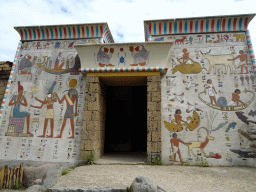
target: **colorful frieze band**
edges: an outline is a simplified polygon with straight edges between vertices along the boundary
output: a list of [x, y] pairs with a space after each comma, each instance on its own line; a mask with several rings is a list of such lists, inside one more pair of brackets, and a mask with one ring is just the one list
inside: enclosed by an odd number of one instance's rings
[[177, 34], [196, 33], [212, 32], [216, 32], [239, 31], [246, 31], [249, 23], [253, 18], [256, 14], [245, 14], [247, 15], [231, 16], [206, 17], [191, 18], [176, 19], [148, 21], [144, 21], [145, 38], [147, 42], [149, 37], [151, 35]]
[[89, 24], [71, 25], [69, 26], [65, 25], [53, 26], [49, 26], [19, 27], [15, 27], [16, 31], [20, 34], [21, 38], [22, 41], [31, 40], [39, 40], [60, 39], [71, 39], [84, 38], [88, 38], [103, 37], [104, 42], [107, 43], [114, 43], [114, 40], [108, 27], [107, 23], [103, 23], [99, 24]]
[[256, 62], [255, 55], [253, 49], [251, 38], [250, 33], [249, 31], [246, 31], [246, 36], [248, 48], [249, 49], [249, 53], [252, 63], [254, 72], [256, 75]]
[[86, 72], [134, 72], [139, 71], [137, 72], [146, 71], [163, 71], [161, 70], [167, 71], [168, 69], [169, 68], [159, 67], [139, 67], [135, 68], [85, 68], [78, 70], [83, 73]]
[[9, 90], [13, 77], [16, 65], [16, 64], [18, 57], [21, 46], [21, 44], [23, 43], [19, 42], [15, 56], [15, 57], [12, 67], [10, 74], [9, 79], [7, 83], [6, 89], [4, 95], [1, 106], [0, 113], [0, 119], [1, 119], [5, 103], [6, 99], [7, 99], [7, 95], [9, 91]]

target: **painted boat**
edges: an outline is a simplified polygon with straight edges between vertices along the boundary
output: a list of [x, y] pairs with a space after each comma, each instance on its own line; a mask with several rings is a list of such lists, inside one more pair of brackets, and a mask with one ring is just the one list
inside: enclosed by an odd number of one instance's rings
[[255, 97], [255, 93], [251, 91], [249, 91], [246, 89], [245, 88], [245, 93], [250, 93], [252, 94], [252, 98], [247, 102], [246, 101], [245, 105], [231, 106], [219, 106], [206, 101], [201, 98], [201, 94], [205, 93], [206, 92], [202, 92], [198, 94], [198, 98], [204, 103], [208, 106], [214, 109], [220, 110], [223, 111], [234, 111], [243, 110], [249, 106], [253, 101]]
[[48, 73], [57, 75], [69, 73], [71, 69], [66, 69], [56, 70], [44, 67], [43, 70]]

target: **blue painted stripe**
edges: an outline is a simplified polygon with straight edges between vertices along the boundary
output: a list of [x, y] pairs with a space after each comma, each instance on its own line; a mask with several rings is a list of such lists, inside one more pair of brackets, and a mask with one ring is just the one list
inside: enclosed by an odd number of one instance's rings
[[6, 97], [5, 95], [3, 99], [7, 99], [7, 95]]
[[103, 37], [104, 35], [104, 34], [107, 30], [107, 28], [105, 28], [103, 32]]
[[7, 86], [6, 89], [9, 89], [11, 87]]
[[51, 39], [54, 39], [53, 30], [54, 29], [50, 28]]
[[69, 26], [68, 29], [68, 37], [71, 38], [71, 30]]
[[107, 39], [109, 35], [110, 37], [110, 34], [109, 34], [107, 34], [105, 38]]
[[60, 38], [62, 38], [62, 29], [60, 27], [59, 30]]
[[44, 29], [41, 29], [42, 35], [42, 39], [45, 39]]
[[206, 20], [206, 32], [209, 32], [209, 20]]
[[250, 40], [247, 41], [248, 44], [252, 44], [252, 41]]
[[96, 27], [96, 37], [100, 36], [99, 35], [99, 30], [97, 25]]
[[94, 71], [97, 72], [97, 68], [94, 68]]
[[77, 27], [77, 37], [80, 38], [80, 27]]
[[154, 34], [156, 34], [156, 23], [154, 23]]
[[217, 31], [220, 31], [220, 22], [221, 22], [219, 18], [217, 21]]
[[229, 18], [228, 23], [228, 31], [232, 30], [231, 29], [231, 18]]
[[174, 24], [174, 33], [177, 33], [177, 21], [175, 21]]
[[5, 108], [3, 107], [5, 106], [1, 106], [1, 109]]
[[184, 32], [187, 33], [187, 21], [186, 19], [184, 26]]
[[246, 34], [249, 34], [249, 31], [247, 29]]
[[252, 50], [248, 51], [251, 53], [254, 53], [254, 51]]
[[195, 23], [195, 32], [198, 32], [198, 20], [196, 20]]
[[167, 23], [165, 21], [164, 26], [164, 34], [167, 34]]
[[242, 26], [243, 18], [240, 18], [239, 23], [239, 30], [242, 30]]
[[104, 71], [108, 71], [107, 67], [106, 69], [105, 67]]
[[28, 30], [24, 29], [25, 36], [25, 40], [27, 40], [27, 31]]
[[34, 28], [33, 31], [33, 38], [36, 39], [36, 32]]
[[256, 63], [256, 60], [252, 60], [252, 63]]
[[129, 71], [129, 69], [127, 68], [124, 70]]
[[90, 27], [86, 26], [87, 37], [89, 37], [89, 28]]
[[11, 69], [11, 71], [15, 71], [15, 69]]

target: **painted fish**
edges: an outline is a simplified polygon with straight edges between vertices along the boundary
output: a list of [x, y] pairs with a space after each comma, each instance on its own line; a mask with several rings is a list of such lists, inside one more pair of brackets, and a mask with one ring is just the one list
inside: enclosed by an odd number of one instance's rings
[[236, 127], [237, 123], [235, 122], [233, 122], [229, 124], [227, 129], [224, 131], [228, 132], [232, 127], [234, 129]]
[[251, 110], [248, 114], [248, 115], [253, 117], [256, 116], [256, 110], [254, 111]]
[[224, 126], [229, 122], [227, 121], [223, 123], [220, 123], [218, 126], [218, 127], [211, 131], [215, 131], [218, 130]]
[[248, 125], [250, 122], [256, 124], [256, 122], [254, 121], [249, 120], [247, 119], [249, 118], [242, 114], [245, 112], [239, 111], [237, 112], [235, 112], [237, 116], [240, 120]]

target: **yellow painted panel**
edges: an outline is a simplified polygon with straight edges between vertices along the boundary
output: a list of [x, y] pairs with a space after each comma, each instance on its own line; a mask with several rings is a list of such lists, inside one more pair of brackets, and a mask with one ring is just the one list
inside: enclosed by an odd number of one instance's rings
[[160, 74], [160, 72], [96, 72], [98, 73], [92, 72], [87, 72], [86, 75], [89, 76], [159, 76]]

